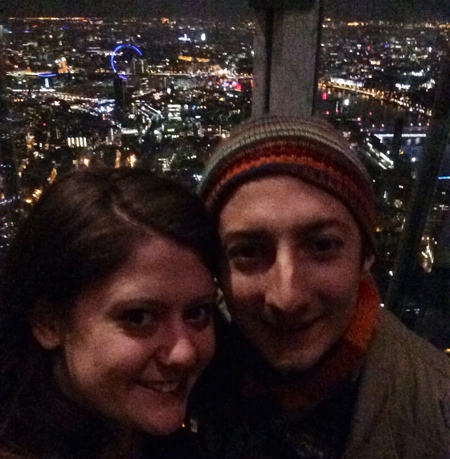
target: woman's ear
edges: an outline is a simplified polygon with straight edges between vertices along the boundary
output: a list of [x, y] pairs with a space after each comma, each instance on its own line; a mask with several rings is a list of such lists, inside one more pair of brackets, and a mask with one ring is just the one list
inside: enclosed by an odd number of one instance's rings
[[54, 350], [62, 343], [60, 327], [55, 324], [44, 323], [42, 322], [38, 322], [36, 323], [32, 323], [31, 327], [33, 336], [44, 349], [49, 350]]
[[46, 350], [53, 350], [62, 344], [62, 328], [59, 320], [52, 316], [47, 305], [42, 302], [35, 306], [32, 316], [30, 320], [32, 333], [37, 342]]

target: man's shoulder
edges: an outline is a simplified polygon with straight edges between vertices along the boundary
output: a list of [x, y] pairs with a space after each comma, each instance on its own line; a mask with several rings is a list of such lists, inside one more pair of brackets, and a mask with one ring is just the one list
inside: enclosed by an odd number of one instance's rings
[[351, 433], [345, 458], [374, 457], [398, 457], [407, 458], [444, 457], [450, 444], [450, 363], [446, 355], [410, 330], [388, 311], [383, 311], [381, 325], [369, 349], [362, 374], [356, 410], [353, 417]]
[[450, 360], [444, 352], [438, 349], [430, 343], [409, 329], [395, 316], [389, 311], [383, 310], [381, 327], [374, 340], [373, 349], [374, 359], [382, 358], [385, 363], [391, 363], [399, 371], [406, 371], [406, 375], [411, 371], [416, 371], [420, 369], [448, 381], [450, 385]]
[[422, 434], [431, 426], [436, 426], [436, 431], [445, 426], [446, 437], [450, 432], [450, 361], [444, 352], [439, 350], [410, 330], [388, 311], [383, 311], [381, 326], [367, 354], [362, 376], [359, 401], [359, 411], [366, 418], [371, 411], [373, 415], [382, 412], [389, 415], [392, 423], [410, 427], [422, 425]]

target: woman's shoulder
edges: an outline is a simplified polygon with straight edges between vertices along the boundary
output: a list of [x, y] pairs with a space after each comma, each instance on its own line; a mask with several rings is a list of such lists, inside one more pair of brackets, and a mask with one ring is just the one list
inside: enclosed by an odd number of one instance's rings
[[202, 457], [196, 440], [196, 436], [187, 426], [181, 428], [176, 432], [168, 436], [160, 436], [156, 437], [152, 436], [148, 436], [145, 442], [143, 458], [162, 459], [201, 459]]
[[38, 459], [23, 451], [20, 451], [16, 448], [10, 446], [4, 445], [0, 445], [0, 459]]

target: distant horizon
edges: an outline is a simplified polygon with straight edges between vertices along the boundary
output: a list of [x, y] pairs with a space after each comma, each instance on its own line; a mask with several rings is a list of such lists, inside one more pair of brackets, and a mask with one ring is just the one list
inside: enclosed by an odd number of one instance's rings
[[[126, 1], [120, 0], [16, 0], [0, 7], [0, 17], [52, 17], [56, 16], [73, 17], [153, 17], [157, 16], [182, 17], [196, 16], [212, 18], [236, 18], [247, 15], [250, 10], [247, 0], [182, 0], [130, 0]], [[363, 0], [324, 0], [324, 15], [336, 19], [353, 21], [386, 20], [394, 20], [415, 21], [416, 19], [450, 21], [450, 0]]]
[[[193, 18], [198, 16], [186, 14], [174, 15], [170, 15], [163, 13], [158, 13], [152, 14], [148, 13], [131, 16], [115, 16], [103, 14], [90, 15], [72, 14], [74, 15], [60, 14], [18, 15], [14, 15], [3, 17], [3, 20], [13, 20], [17, 19], [40, 20], [74, 19], [123, 20], [140, 20], [164, 18], [177, 20], [178, 19], [186, 19]], [[372, 22], [394, 22], [399, 23], [399, 20], [395, 18], [375, 18], [371, 19], [353, 18], [345, 18], [324, 14], [324, 19], [330, 19], [333, 21], [369, 23]], [[401, 20], [400, 23], [408, 24], [409, 23], [422, 23], [433, 22], [450, 24], [450, 20], [437, 18], [419, 17], [421, 18], [412, 18]], [[244, 20], [244, 18], [228, 17], [215, 17], [207, 18], [203, 17], [202, 19], [209, 20], [216, 20], [221, 19], [224, 21], [235, 21], [240, 19]], [[0, 25], [2, 19], [0, 16]], [[253, 18], [249, 17], [245, 20]]]

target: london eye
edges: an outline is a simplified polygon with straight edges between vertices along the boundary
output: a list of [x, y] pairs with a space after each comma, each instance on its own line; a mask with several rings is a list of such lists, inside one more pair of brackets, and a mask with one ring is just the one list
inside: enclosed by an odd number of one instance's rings
[[142, 52], [137, 46], [130, 44], [119, 44], [111, 53], [110, 61], [112, 70], [122, 78], [126, 78], [126, 74], [130, 73], [130, 67], [133, 61], [137, 57], [142, 57]]

